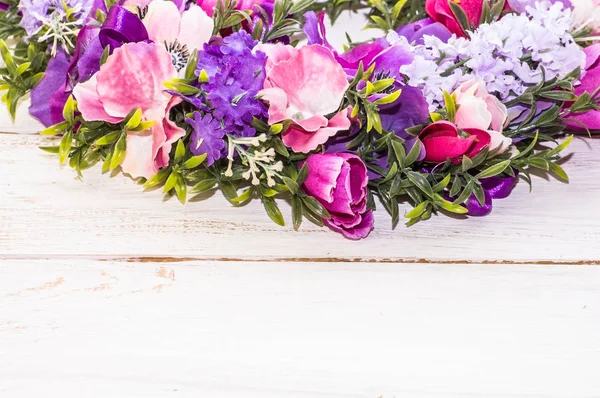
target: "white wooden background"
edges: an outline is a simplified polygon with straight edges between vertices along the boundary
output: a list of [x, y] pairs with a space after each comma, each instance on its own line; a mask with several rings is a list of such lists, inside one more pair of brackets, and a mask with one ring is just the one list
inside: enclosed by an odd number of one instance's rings
[[[224, 397], [228, 398], [347, 397], [600, 397], [600, 139], [576, 139], [571, 148], [573, 155], [564, 166], [571, 176], [571, 184], [536, 178], [532, 194], [522, 182], [510, 198], [495, 202], [492, 216], [462, 220], [441, 216], [408, 229], [390, 230], [387, 215], [381, 210], [376, 215], [377, 228], [367, 240], [353, 243], [336, 234], [306, 223], [299, 232], [271, 224], [258, 203], [233, 210], [219, 194], [182, 206], [173, 199], [164, 203], [159, 192], [146, 192], [125, 177], [101, 175], [98, 169], [88, 171], [80, 182], [72, 171], [36, 147], [49, 141], [36, 135], [0, 133], [0, 397]], [[23, 115], [12, 125], [4, 113], [0, 120], [0, 131], [34, 132], [39, 128]], [[340, 30], [333, 40], [340, 43]]]

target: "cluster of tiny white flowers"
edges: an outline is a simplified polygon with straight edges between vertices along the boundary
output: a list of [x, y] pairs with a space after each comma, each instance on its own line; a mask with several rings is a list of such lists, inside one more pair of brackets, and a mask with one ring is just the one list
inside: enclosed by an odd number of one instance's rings
[[[276, 155], [274, 148], [264, 149], [257, 149], [268, 139], [264, 133], [258, 136], [246, 138], [236, 138], [229, 136], [227, 141], [229, 142], [227, 159], [229, 160], [228, 167], [225, 172], [225, 176], [230, 177], [234, 174], [232, 168], [235, 151], [242, 159], [242, 163], [247, 165], [248, 170], [241, 175], [245, 180], [251, 180], [251, 183], [256, 186], [260, 184], [259, 175], [264, 172], [267, 179], [267, 184], [270, 188], [276, 185], [275, 177], [283, 170], [283, 163], [280, 161], [274, 163]], [[247, 151], [243, 147], [251, 147], [258, 148], [253, 151]]]

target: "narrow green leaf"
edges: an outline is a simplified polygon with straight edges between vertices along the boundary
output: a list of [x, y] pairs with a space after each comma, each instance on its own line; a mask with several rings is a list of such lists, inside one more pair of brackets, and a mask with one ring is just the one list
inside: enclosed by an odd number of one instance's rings
[[448, 174], [444, 179], [435, 185], [433, 187], [433, 191], [437, 193], [444, 190], [449, 184], [451, 180], [451, 174]]
[[426, 201], [421, 203], [414, 208], [405, 215], [405, 218], [410, 219], [417, 218], [421, 216], [425, 211], [430, 202]]
[[569, 178], [566, 172], [560, 166], [555, 163], [549, 163], [550, 169], [556, 176], [560, 178], [566, 182], [569, 182]]
[[421, 141], [417, 138], [414, 143], [411, 149], [407, 155], [403, 163], [404, 168], [411, 166], [419, 157], [421, 152]]
[[407, 174], [408, 179], [417, 187], [428, 196], [433, 199], [434, 194], [433, 190], [430, 184], [425, 177], [421, 174], [410, 170]]
[[122, 134], [116, 143], [113, 150], [111, 159], [110, 168], [111, 171], [117, 168], [121, 163], [125, 156], [126, 152], [126, 134]]
[[288, 189], [291, 194], [294, 195], [298, 192], [299, 188], [299, 186], [297, 182], [290, 178], [282, 175], [282, 179], [285, 185]]
[[331, 217], [328, 211], [314, 198], [310, 196], [302, 196], [302, 200], [304, 204], [311, 212], [320, 217], [324, 219], [330, 219]]
[[173, 189], [177, 183], [178, 177], [178, 173], [176, 172], [171, 172], [168, 178], [167, 179], [165, 184], [163, 188], [163, 193], [167, 193]]
[[142, 110], [143, 109], [139, 108], [134, 111], [134, 112], [129, 118], [126, 123], [125, 128], [126, 131], [130, 131], [135, 129], [139, 126], [142, 121]]
[[59, 160], [60, 164], [64, 163], [68, 157], [70, 153], [72, 145], [72, 132], [73, 131], [69, 130], [64, 135], [60, 143], [59, 148]]
[[181, 167], [186, 170], [190, 170], [195, 168], [201, 165], [205, 160], [207, 156], [207, 154], [204, 154], [200, 155], [194, 156], [186, 160]]
[[171, 168], [167, 167], [162, 169], [144, 183], [144, 188], [150, 188], [158, 185], [164, 182], [167, 178], [171, 172]]
[[101, 137], [97, 140], [95, 141], [95, 145], [98, 146], [103, 146], [111, 144], [115, 142], [122, 135], [122, 131], [113, 131]]
[[276, 203], [274, 199], [265, 197], [262, 198], [263, 204], [268, 216], [277, 224], [281, 226], [285, 226], [285, 222], [281, 211]]
[[216, 178], [208, 178], [206, 179], [201, 181], [192, 187], [189, 191], [192, 194], [198, 194], [214, 188], [218, 181]]
[[182, 139], [179, 139], [177, 143], [175, 152], [174, 161], [177, 164], [181, 162], [185, 156], [186, 150]]
[[292, 213], [292, 222], [294, 230], [298, 230], [300, 227], [302, 222], [303, 204], [301, 199], [297, 195], [293, 195], [291, 199]]
[[175, 191], [178, 198], [181, 203], [184, 204], [186, 203], [187, 195], [187, 186], [183, 177], [181, 174], [178, 174], [177, 179], [175, 186]]
[[500, 174], [511, 164], [511, 160], [506, 160], [491, 166], [482, 171], [475, 176], [475, 178], [480, 179], [492, 177]]

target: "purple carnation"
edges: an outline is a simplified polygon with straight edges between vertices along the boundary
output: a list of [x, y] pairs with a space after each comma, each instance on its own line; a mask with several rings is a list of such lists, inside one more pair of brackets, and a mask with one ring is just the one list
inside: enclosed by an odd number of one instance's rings
[[202, 116], [199, 112], [195, 112], [193, 118], [187, 118], [186, 121], [193, 129], [190, 139], [190, 151], [195, 155], [207, 154], [206, 165], [210, 167], [218, 160], [225, 156], [225, 139], [224, 141], [225, 132], [221, 127], [221, 123], [210, 115], [206, 115]]
[[215, 117], [223, 122], [224, 130], [236, 136], [254, 136], [256, 132], [251, 123], [254, 117], [260, 118], [266, 116], [267, 109], [263, 102], [256, 98], [259, 91], [264, 87], [266, 55], [259, 51], [252, 51], [257, 43], [246, 31], [239, 31], [221, 40], [215, 40], [209, 45], [205, 45], [204, 50], [200, 51], [197, 69], [197, 75], [203, 70], [207, 73], [209, 79], [207, 83], [202, 84], [202, 88], [208, 93], [209, 108]]

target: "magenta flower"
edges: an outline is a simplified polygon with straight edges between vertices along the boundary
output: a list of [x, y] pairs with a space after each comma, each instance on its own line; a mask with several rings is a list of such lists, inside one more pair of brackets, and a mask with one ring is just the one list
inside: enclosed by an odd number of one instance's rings
[[324, 220], [329, 227], [350, 239], [359, 239], [366, 238], [374, 226], [373, 211], [367, 208], [367, 186], [368, 182], [367, 169], [361, 158], [355, 155], [346, 153], [327, 153], [323, 154], [314, 154], [309, 156], [306, 161], [309, 172], [308, 176], [303, 185], [305, 192], [315, 198], [327, 209], [331, 216], [330, 220]]
[[427, 162], [436, 163], [445, 162], [447, 158], [450, 158], [454, 164], [460, 163], [463, 155], [470, 158], [476, 156], [484, 147], [489, 145], [491, 140], [489, 132], [480, 129], [470, 128], [463, 130], [470, 135], [465, 138], [459, 136], [457, 126], [452, 123], [445, 121], [439, 121], [428, 126], [418, 135], [423, 144], [426, 152], [424, 160]]
[[[586, 92], [592, 94], [597, 91], [600, 86], [600, 44], [595, 44], [584, 49], [586, 56], [586, 73], [582, 79], [580, 84], [575, 89], [575, 94], [580, 95]], [[584, 124], [591, 130], [600, 130], [600, 111], [596, 110], [591, 110], [583, 114], [568, 115], [569, 118], [575, 119]], [[565, 124], [576, 130], [583, 130], [582, 126], [576, 123], [565, 121]]]
[[[341, 130], [349, 128], [350, 124], [346, 110], [339, 110], [342, 101], [349, 84], [346, 78], [346, 74], [329, 49], [320, 45], [309, 45], [296, 50], [288, 46], [274, 46], [266, 50], [267, 56], [266, 77], [263, 90], [259, 94], [269, 105], [269, 124], [275, 124], [287, 120], [293, 120], [293, 127], [283, 134], [283, 143], [297, 152], [307, 153], [315, 149]], [[334, 113], [338, 113], [330, 120], [326, 116]], [[260, 49], [265, 51], [265, 45]]]
[[185, 131], [177, 126], [168, 119], [170, 109], [180, 101], [164, 91], [163, 83], [177, 76], [177, 72], [171, 61], [171, 57], [163, 45], [141, 43], [128, 43], [116, 49], [99, 71], [87, 81], [76, 86], [73, 93], [78, 102], [78, 107], [84, 119], [88, 121], [104, 121], [110, 123], [119, 123], [133, 110], [142, 109], [144, 120], [157, 122], [148, 131], [128, 133], [126, 156], [122, 164], [123, 171], [134, 177], [151, 177], [160, 168], [168, 165], [171, 146], [176, 140], [185, 135]]

